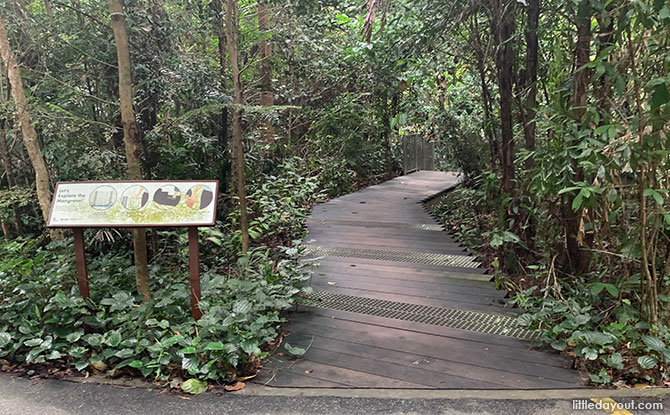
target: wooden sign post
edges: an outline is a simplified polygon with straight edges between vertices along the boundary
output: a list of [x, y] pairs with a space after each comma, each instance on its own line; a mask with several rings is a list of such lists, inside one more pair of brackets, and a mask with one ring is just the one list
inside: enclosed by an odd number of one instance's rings
[[198, 231], [198, 226], [213, 226], [216, 219], [216, 206], [218, 191], [218, 181], [110, 181], [106, 182], [60, 182], [56, 185], [47, 227], [58, 228], [72, 228], [74, 235], [74, 245], [79, 289], [83, 298], [90, 298], [90, 293], [83, 230], [87, 228], [119, 227], [132, 228], [165, 227], [187, 227], [189, 238], [190, 305], [193, 318], [197, 320], [203, 315], [198, 304], [201, 298], [200, 279], [200, 265]]

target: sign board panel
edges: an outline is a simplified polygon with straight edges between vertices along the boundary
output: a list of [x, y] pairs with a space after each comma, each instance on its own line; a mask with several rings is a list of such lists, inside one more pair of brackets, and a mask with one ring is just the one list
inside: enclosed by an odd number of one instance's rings
[[56, 186], [47, 227], [150, 227], [173, 226], [210, 226], [214, 224], [216, 215], [216, 204], [218, 192], [218, 181], [109, 181], [105, 182], [59, 182]]

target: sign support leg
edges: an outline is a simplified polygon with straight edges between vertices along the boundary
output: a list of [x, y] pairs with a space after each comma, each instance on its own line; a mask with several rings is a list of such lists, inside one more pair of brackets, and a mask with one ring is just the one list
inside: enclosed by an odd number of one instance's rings
[[190, 298], [191, 309], [192, 315], [195, 320], [199, 320], [201, 318], [202, 314], [198, 304], [201, 298], [200, 275], [200, 260], [198, 234], [198, 228], [193, 226], [188, 227], [189, 243], [189, 260], [190, 282], [191, 293]]
[[84, 299], [88, 299], [90, 296], [88, 274], [86, 259], [85, 248], [83, 233], [83, 228], [73, 228], [74, 238], [74, 245], [79, 289], [80, 293]]

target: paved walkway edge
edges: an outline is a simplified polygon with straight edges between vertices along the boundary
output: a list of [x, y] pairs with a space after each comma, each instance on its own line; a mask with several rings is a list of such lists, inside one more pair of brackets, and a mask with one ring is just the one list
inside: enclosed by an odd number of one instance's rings
[[[461, 399], [466, 398], [479, 399], [516, 400], [600, 398], [608, 397], [613, 398], [670, 398], [670, 388], [653, 387], [649, 388], [607, 389], [557, 389], [535, 390], [464, 390], [452, 389], [446, 390], [432, 389], [376, 389], [304, 388], [291, 388], [271, 387], [247, 383], [247, 387], [240, 391], [229, 394], [237, 396], [319, 397], [394, 399]], [[152, 383], [139, 379], [133, 379], [129, 381], [99, 377], [85, 379], [72, 377], [61, 380], [51, 380], [56, 382], [93, 384], [106, 385], [110, 387], [117, 387], [147, 389], [156, 386]], [[0, 372], [0, 377], [18, 377], [11, 374]]]

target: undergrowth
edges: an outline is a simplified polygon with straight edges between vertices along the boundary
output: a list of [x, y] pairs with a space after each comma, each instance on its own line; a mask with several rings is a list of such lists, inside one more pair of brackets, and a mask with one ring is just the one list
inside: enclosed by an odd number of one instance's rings
[[[439, 201], [432, 204], [432, 212], [478, 256], [495, 276], [497, 285], [510, 291], [511, 301], [524, 312], [517, 318], [520, 325], [542, 332], [541, 342], [576, 359], [576, 366], [584, 372], [593, 384], [626, 387], [634, 384], [669, 386], [670, 342], [670, 331], [663, 323], [652, 326], [645, 321], [643, 308], [636, 294], [640, 284], [639, 278], [620, 278], [617, 274], [619, 267], [613, 267], [610, 262], [597, 264], [590, 273], [582, 277], [571, 275], [561, 269], [555, 237], [558, 233], [544, 222], [538, 228], [533, 255], [519, 256], [514, 251], [520, 239], [501, 224], [500, 202], [491, 196], [496, 184], [484, 178], [472, 186], [459, 188], [447, 194]], [[504, 271], [501, 262], [509, 256], [514, 256], [517, 264], [516, 272]]]

